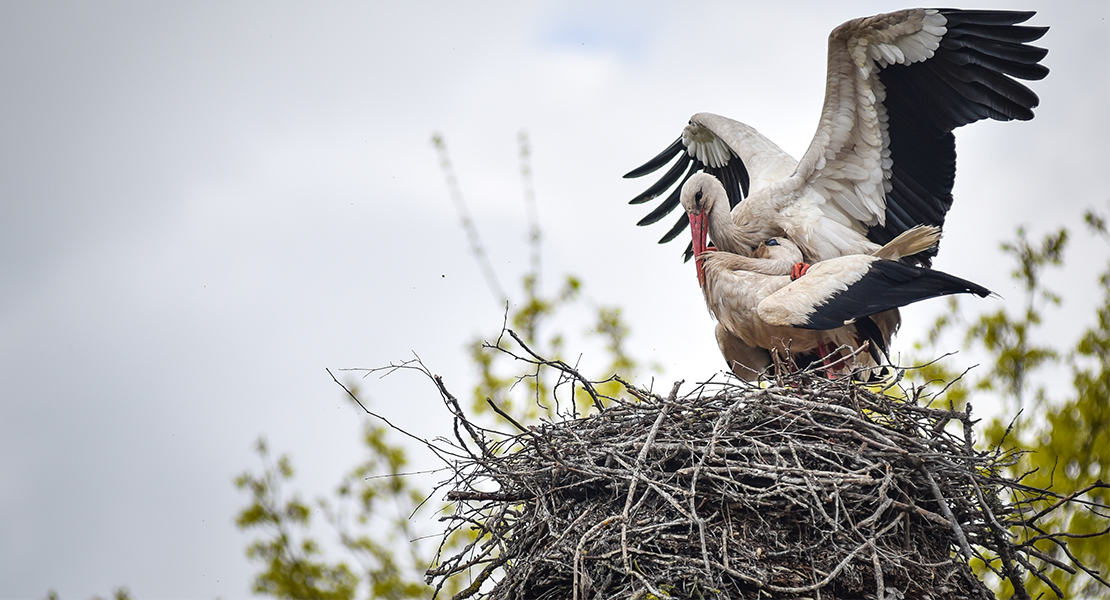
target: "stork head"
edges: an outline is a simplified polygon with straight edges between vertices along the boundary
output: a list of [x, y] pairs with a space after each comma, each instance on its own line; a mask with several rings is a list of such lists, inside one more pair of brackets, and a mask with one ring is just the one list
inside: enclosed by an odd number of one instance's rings
[[783, 237], [774, 237], [766, 240], [757, 247], [754, 253], [754, 257], [765, 259], [795, 263], [802, 262], [803, 255], [800, 249], [795, 243], [788, 239]]
[[[714, 205], [719, 201], [727, 201], [725, 189], [717, 178], [707, 173], [701, 172], [693, 174], [683, 185], [680, 194], [680, 201], [690, 221], [693, 239], [693, 248], [695, 259], [707, 249], [708, 225], [709, 215]], [[705, 280], [703, 265], [702, 261], [696, 260], [698, 279], [700, 285], [704, 286]]]

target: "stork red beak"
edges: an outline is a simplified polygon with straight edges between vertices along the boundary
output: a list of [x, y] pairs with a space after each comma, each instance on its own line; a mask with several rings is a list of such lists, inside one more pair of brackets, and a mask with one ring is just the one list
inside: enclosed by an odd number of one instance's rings
[[692, 245], [696, 264], [698, 280], [700, 286], [704, 287], [705, 283], [705, 279], [703, 263], [699, 258], [707, 249], [707, 228], [706, 230], [707, 214], [703, 211], [696, 213], [688, 213], [692, 231], [693, 241]]

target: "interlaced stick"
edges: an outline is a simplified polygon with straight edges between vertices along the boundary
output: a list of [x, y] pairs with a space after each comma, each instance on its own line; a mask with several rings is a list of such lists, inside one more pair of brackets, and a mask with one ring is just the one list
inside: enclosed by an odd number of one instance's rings
[[[987, 568], [1014, 584], [1015, 599], [1026, 593], [1019, 579], [1031, 574], [1044, 580], [1055, 570], [1103, 580], [1068, 551], [1067, 540], [1080, 534], [1046, 531], [1037, 522], [1066, 507], [1083, 506], [1110, 527], [1110, 507], [1093, 503], [1104, 484], [1064, 497], [998, 475], [1020, 457], [1015, 451], [974, 449], [969, 412], [929, 407], [930, 398], [913, 389], [909, 402], [877, 394], [845, 377], [832, 381], [809, 374], [783, 374], [767, 389], [733, 380], [699, 384], [682, 398], [677, 384], [665, 398], [625, 383], [627, 397], [598, 397], [591, 417], [513, 426], [528, 433], [495, 435], [470, 422], [455, 427], [473, 453], [444, 454], [453, 473], [447, 498], [457, 504], [446, 520], [449, 534], [461, 532], [474, 542], [439, 559], [427, 578], [439, 587], [451, 577], [481, 570], [457, 598], [491, 599], [697, 598], [783, 600], [801, 595], [828, 600], [876, 596], [950, 600], [994, 597], [968, 565], [968, 558], [983, 558]], [[558, 370], [587, 387], [572, 367], [525, 352], [519, 360]], [[457, 420], [468, 420], [444, 389], [440, 391]], [[1060, 550], [1048, 554], [1032, 544], [1048, 540]], [[1005, 503], [1008, 491], [1018, 500]]]
[[[627, 529], [629, 512], [631, 508], [637, 483], [641, 480], [641, 465], [645, 459], [659, 429], [665, 417], [670, 404], [666, 404], [658, 416], [639, 454], [633, 467], [633, 479], [630, 481], [622, 516], [621, 544], [622, 550], [622, 557], [626, 573], [631, 573], [632, 569], [629, 561], [627, 545]], [[676, 383], [672, 395], [676, 395], [679, 383]]]

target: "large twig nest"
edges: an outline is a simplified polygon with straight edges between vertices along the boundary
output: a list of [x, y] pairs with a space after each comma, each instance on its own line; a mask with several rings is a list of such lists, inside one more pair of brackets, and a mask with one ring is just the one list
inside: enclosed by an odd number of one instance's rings
[[613, 400], [595, 415], [535, 426], [517, 435], [499, 439], [466, 419], [439, 379], [441, 391], [457, 416], [456, 440], [466, 457], [456, 461], [448, 499], [457, 502], [448, 533], [462, 532], [471, 542], [428, 571], [429, 582], [441, 585], [448, 577], [463, 574], [471, 584], [455, 598], [474, 596], [492, 599], [681, 598], [874, 598], [957, 599], [994, 597], [967, 565], [972, 556], [994, 559], [995, 573], [1019, 583], [1028, 550], [1008, 537], [1009, 527], [1028, 523], [1028, 509], [999, 499], [1005, 492], [1028, 489], [998, 475], [999, 468], [1016, 460], [1013, 454], [977, 451], [972, 447], [969, 413], [928, 408], [868, 391], [845, 380], [829, 381], [799, 376], [767, 388], [738, 384], [703, 386], [683, 397], [658, 397], [628, 387], [640, 402]]

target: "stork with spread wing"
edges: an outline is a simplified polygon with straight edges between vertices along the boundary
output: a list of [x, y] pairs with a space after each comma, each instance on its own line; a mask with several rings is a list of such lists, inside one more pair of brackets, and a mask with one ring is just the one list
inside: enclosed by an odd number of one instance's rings
[[[830, 34], [826, 95], [817, 132], [801, 160], [796, 160], [748, 125], [709, 113], [694, 114], [679, 139], [656, 157], [624, 177], [639, 177], [660, 170], [677, 156], [678, 160], [654, 185], [631, 201], [634, 205], [668, 194], [639, 224], [644, 226], [662, 219], [678, 205], [682, 184], [700, 170], [715, 175], [729, 200], [734, 228], [731, 234], [712, 237], [720, 250], [749, 255], [762, 240], [784, 235], [797, 244], [809, 262], [872, 251], [917, 224], [941, 226], [950, 207], [955, 173], [955, 128], [983, 119], [1030, 120], [1039, 97], [1016, 79], [1039, 80], [1049, 72], [1040, 62], [1048, 51], [1028, 44], [1042, 37], [1048, 28], [1017, 25], [1033, 17], [1033, 12], [938, 9], [910, 9], [846, 22]], [[659, 242], [671, 241], [687, 226], [685, 213]], [[923, 254], [918, 261], [928, 265], [931, 254]]]

